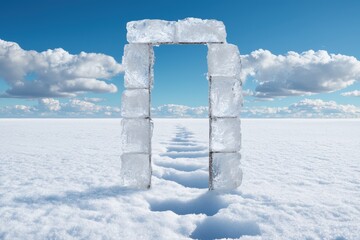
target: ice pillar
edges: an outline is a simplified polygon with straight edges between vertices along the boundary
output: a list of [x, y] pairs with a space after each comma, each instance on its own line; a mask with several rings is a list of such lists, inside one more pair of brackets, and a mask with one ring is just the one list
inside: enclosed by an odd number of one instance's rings
[[153, 78], [153, 48], [151, 44], [133, 43], [125, 45], [124, 52], [123, 62], [125, 66], [125, 90], [122, 95], [122, 100], [121, 113], [123, 118], [121, 122], [121, 147], [122, 151], [121, 162], [121, 178], [123, 185], [135, 188], [140, 188], [142, 189], [151, 187], [151, 141], [153, 124], [151, 118], [150, 106], [151, 90]]
[[241, 144], [240, 117], [239, 119], [242, 102], [242, 83], [240, 79], [240, 54], [236, 45], [226, 44], [208, 44], [208, 62], [209, 94], [209, 114], [210, 134], [209, 147], [210, 151], [209, 156], [209, 189], [214, 190], [233, 189], [241, 185], [242, 178], [242, 172], [240, 164], [241, 156], [240, 152]]

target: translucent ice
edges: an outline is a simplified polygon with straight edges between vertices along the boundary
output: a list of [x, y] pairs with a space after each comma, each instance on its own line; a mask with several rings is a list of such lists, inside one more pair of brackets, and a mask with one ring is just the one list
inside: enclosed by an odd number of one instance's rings
[[213, 152], [236, 152], [240, 150], [241, 144], [240, 120], [241, 119], [235, 118], [215, 118], [211, 120], [210, 151]]
[[130, 90], [125, 90], [122, 95], [121, 110], [122, 117], [149, 117], [149, 100], [150, 102], [149, 94], [149, 90], [147, 89], [128, 89]]
[[150, 153], [150, 140], [152, 132], [152, 122], [148, 119], [121, 119], [121, 148], [123, 152], [132, 153]]
[[221, 43], [226, 42], [226, 31], [223, 22], [215, 20], [204, 20], [196, 18], [188, 18], [177, 21], [179, 22], [159, 20], [151, 20], [147, 19], [138, 21], [132, 21], [127, 24], [127, 39], [129, 43], [149, 43], [153, 44], [170, 43], [176, 43], [180, 42], [187, 43], [195, 43], [214, 42]]
[[218, 76], [231, 77], [240, 78], [240, 67], [241, 69], [240, 60], [240, 54], [237, 46], [230, 44], [208, 44], [208, 53], [207, 57], [208, 63], [208, 72], [210, 76]]
[[170, 21], [158, 20], [152, 20], [147, 19], [143, 20], [137, 21], [132, 21], [127, 23], [127, 39], [129, 43], [170, 43], [175, 41], [175, 22]]
[[151, 173], [150, 156], [147, 154], [142, 154], [126, 153], [121, 156], [121, 169], [120, 171], [121, 175], [121, 179], [124, 186], [128, 186], [142, 189], [150, 187], [151, 179]]
[[211, 188], [217, 190], [234, 189], [241, 185], [242, 179], [242, 175], [243, 175], [240, 164], [241, 157], [241, 153], [211, 153], [212, 167], [212, 177], [213, 179]]
[[126, 44], [124, 50], [123, 62], [125, 66], [125, 77], [124, 75], [125, 83], [125, 88], [150, 88], [152, 80], [152, 72], [151, 70], [153, 58], [153, 48], [147, 44]]
[[193, 43], [204, 42], [226, 42], [226, 33], [224, 24], [220, 21], [214, 20], [204, 20], [196, 18], [186, 18], [185, 20], [179, 20], [176, 24], [176, 30], [177, 34], [176, 41], [179, 42]]
[[243, 99], [242, 96], [242, 89], [240, 80], [234, 78], [218, 77], [210, 77], [210, 85], [211, 83], [210, 92], [210, 102], [211, 106], [210, 111], [211, 116], [220, 117], [236, 117], [240, 115], [241, 108]]

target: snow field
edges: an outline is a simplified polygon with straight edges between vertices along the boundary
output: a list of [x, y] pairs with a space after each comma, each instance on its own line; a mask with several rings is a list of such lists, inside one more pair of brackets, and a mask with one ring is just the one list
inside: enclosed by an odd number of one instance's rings
[[1, 144], [0, 153], [0, 239], [185, 239], [194, 238], [203, 239], [226, 238], [257, 239], [359, 239], [360, 203], [360, 161], [358, 157], [360, 153], [360, 120], [242, 120], [242, 168], [244, 173], [243, 182], [239, 190], [208, 192], [208, 119], [154, 119], [152, 189], [143, 191], [126, 189], [120, 185], [120, 120], [29, 119], [2, 119], [0, 123]]

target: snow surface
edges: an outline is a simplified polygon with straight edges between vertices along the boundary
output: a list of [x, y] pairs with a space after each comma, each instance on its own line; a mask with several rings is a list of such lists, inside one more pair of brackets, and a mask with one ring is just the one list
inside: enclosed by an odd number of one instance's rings
[[263, 239], [360, 239], [360, 178], [360, 120], [242, 120], [242, 156], [243, 182], [239, 190], [228, 192], [207, 192], [208, 130], [208, 119], [174, 119], [155, 119], [153, 145], [153, 168], [152, 189], [143, 191], [130, 190], [120, 186], [120, 120], [114, 119], [103, 120], [45, 119], [1, 119], [0, 127], [0, 239], [181, 239], [196, 238], [203, 239], [224, 238]]

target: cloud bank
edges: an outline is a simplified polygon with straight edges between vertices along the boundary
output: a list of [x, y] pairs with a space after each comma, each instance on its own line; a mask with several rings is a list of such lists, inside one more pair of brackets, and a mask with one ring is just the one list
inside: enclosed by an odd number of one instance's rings
[[57, 117], [71, 117], [77, 118], [110, 117], [120, 117], [120, 107], [115, 107], [103, 105], [99, 105], [92, 102], [80, 99], [74, 98], [70, 99], [66, 102], [61, 103], [59, 100], [51, 98], [43, 98], [38, 100], [37, 105], [31, 106], [23, 105], [19, 105], [0, 107], [0, 116], [5, 118], [10, 117]]
[[[0, 117], [35, 117], [39, 116], [48, 117], [120, 117], [120, 111], [118, 107], [99, 105], [106, 99], [85, 97], [79, 99], [77, 95], [90, 92], [95, 93], [112, 93], [117, 91], [117, 87], [113, 84], [109, 80], [124, 70], [122, 65], [118, 63], [111, 57], [103, 54], [81, 52], [75, 56], [60, 48], [41, 52], [24, 50], [17, 43], [0, 40], [0, 80], [5, 80], [9, 88], [0, 94], [0, 97], [17, 98], [37, 98], [39, 102], [35, 106], [19, 105], [0, 107]], [[291, 51], [284, 55], [276, 55], [267, 50], [259, 49], [247, 55], [242, 55], [242, 78], [247, 81], [254, 80], [256, 84], [255, 90], [244, 90], [244, 95], [254, 97], [260, 100], [272, 100], [277, 97], [308, 95], [338, 91], [347, 87], [360, 80], [360, 63], [355, 57], [338, 54], [331, 54], [326, 51], [309, 51], [298, 53]], [[342, 105], [332, 101], [324, 101], [320, 99], [305, 99], [286, 107], [259, 107], [243, 108], [242, 117], [359, 117], [359, 107], [352, 105]], [[168, 104], [152, 108], [153, 117], [208, 117], [208, 107], [192, 107], [180, 105]], [[360, 91], [357, 90], [341, 93], [342, 96], [351, 97], [360, 97]], [[67, 102], [60, 102], [57, 98], [68, 97]]]
[[0, 39], [0, 78], [4, 79], [10, 88], [0, 95], [2, 97], [29, 98], [60, 97], [74, 97], [81, 93], [89, 92], [98, 93], [112, 93], [117, 91], [117, 87], [113, 84], [106, 81], [123, 71], [122, 65], [118, 63], [111, 57], [103, 54], [89, 53], [82, 52], [76, 56], [60, 48], [39, 52], [31, 50], [29, 51], [22, 49], [17, 43], [4, 41]]
[[[339, 104], [334, 101], [324, 101], [320, 99], [305, 99], [286, 107], [244, 107], [242, 110], [241, 117], [248, 118], [360, 118], [360, 107], [352, 105], [345, 105]], [[201, 107], [191, 107], [180, 105], [173, 105], [163, 105], [152, 109], [153, 117], [165, 117], [180, 118], [184, 117], [207, 118], [208, 116], [208, 108], [203, 106]]]
[[192, 107], [181, 105], [169, 104], [165, 104], [167, 105], [162, 105], [151, 109], [153, 118], [154, 117], [162, 117], [181, 118], [192, 117], [203, 118], [208, 117], [208, 107], [203, 106], [197, 107]]
[[259, 98], [268, 98], [315, 94], [318, 93], [326, 93], [336, 91], [347, 87], [360, 80], [360, 63], [355, 57], [338, 54], [330, 54], [325, 50], [316, 51], [310, 50], [305, 52], [299, 53], [291, 51], [284, 55], [275, 55], [267, 50], [259, 49], [247, 55], [242, 55], [242, 78], [245, 79], [253, 78], [257, 84], [255, 91], [252, 95]]
[[[58, 100], [50, 98], [39, 99], [37, 105], [33, 106], [20, 105], [0, 107], [0, 117], [81, 117], [121, 117], [120, 112], [120, 108], [98, 104], [80, 99], [73, 98], [66, 102], [62, 103]], [[360, 107], [352, 105], [345, 105], [339, 104], [334, 101], [324, 101], [320, 99], [305, 99], [285, 107], [243, 107], [241, 117], [246, 118], [360, 118]], [[192, 107], [181, 105], [168, 104], [152, 108], [152, 117], [157, 118], [208, 118], [208, 107], [203, 106], [197, 107]]]
[[242, 117], [253, 118], [360, 118], [360, 107], [352, 105], [345, 105], [339, 104], [334, 101], [324, 101], [320, 99], [305, 99], [286, 107], [245, 107], [242, 112]]
[[360, 91], [358, 90], [353, 90], [355, 91], [345, 92], [341, 94], [342, 96], [351, 97], [360, 97]]
[[[107, 81], [124, 70], [122, 65], [118, 63], [111, 57], [103, 54], [89, 53], [82, 52], [76, 56], [60, 48], [41, 52], [24, 50], [17, 43], [0, 40], [0, 79], [5, 80], [9, 87], [5, 92], [0, 93], [0, 97], [27, 98], [38, 98], [75, 97], [82, 93], [90, 92], [97, 93], [112, 93], [117, 91], [117, 86]], [[242, 79], [247, 80], [253, 79], [256, 83], [256, 89], [247, 93], [247, 95], [266, 100], [271, 100], [276, 97], [283, 97], [332, 92], [343, 89], [360, 80], [360, 62], [353, 56], [329, 53], [323, 50], [315, 51], [311, 50], [300, 53], [291, 51], [283, 55], [276, 55], [267, 50], [260, 49], [242, 56]], [[359, 93], [348, 94], [344, 93], [343, 96], [355, 96]]]

